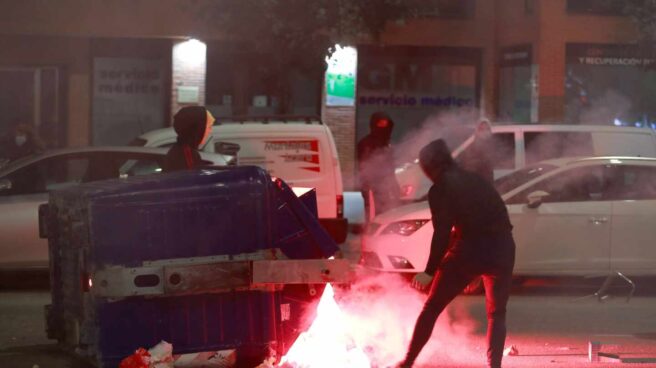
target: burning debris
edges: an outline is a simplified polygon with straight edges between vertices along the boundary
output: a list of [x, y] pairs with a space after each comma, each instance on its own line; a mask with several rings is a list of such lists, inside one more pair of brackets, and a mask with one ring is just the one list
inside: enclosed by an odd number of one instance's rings
[[[385, 275], [365, 279], [353, 285], [348, 289], [335, 289], [329, 284], [326, 288], [318, 305], [316, 316], [307, 331], [301, 334], [285, 356], [281, 360], [278, 367], [291, 368], [352, 367], [358, 368], [381, 367], [387, 366], [403, 357], [408, 346], [415, 320], [422, 307], [425, 296], [413, 289], [398, 276]], [[439, 319], [430, 342], [418, 360], [419, 364], [427, 362], [462, 362], [479, 355], [475, 353], [475, 344], [471, 336], [476, 326], [466, 311], [451, 306]]]
[[363, 347], [358, 344], [348, 323], [347, 318], [336, 302], [333, 287], [329, 283], [325, 289], [317, 308], [317, 316], [307, 331], [301, 334], [285, 356], [281, 360], [279, 367], [298, 368], [323, 368], [342, 367], [365, 368], [371, 367], [371, 363], [364, 351]]

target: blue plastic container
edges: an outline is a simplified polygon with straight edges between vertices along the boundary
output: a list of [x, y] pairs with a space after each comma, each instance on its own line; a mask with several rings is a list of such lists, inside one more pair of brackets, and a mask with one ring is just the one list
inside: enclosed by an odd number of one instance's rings
[[284, 335], [280, 308], [285, 296], [279, 291], [235, 291], [179, 296], [137, 296], [114, 300], [96, 297], [88, 291], [86, 275], [110, 266], [138, 267], [149, 261], [250, 253], [265, 249], [280, 248], [290, 258], [318, 258], [331, 256], [338, 248], [316, 220], [316, 200], [312, 193], [305, 198], [306, 204], [297, 198], [283, 181], [273, 181], [262, 169], [255, 167], [240, 167], [228, 169], [215, 168], [91, 183], [51, 193], [47, 218], [47, 229], [50, 249], [52, 304], [47, 310], [49, 336], [79, 350], [83, 349], [99, 366], [116, 367], [119, 361], [139, 347], [150, 347], [162, 340], [172, 343], [176, 354], [237, 348], [247, 351], [283, 350], [285, 341], [293, 337]]

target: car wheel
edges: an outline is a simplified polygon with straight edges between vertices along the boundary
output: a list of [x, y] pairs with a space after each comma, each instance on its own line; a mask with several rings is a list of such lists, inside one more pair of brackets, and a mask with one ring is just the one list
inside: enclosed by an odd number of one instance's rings
[[476, 277], [473, 281], [468, 284], [463, 291], [463, 294], [468, 295], [479, 295], [483, 293], [484, 289], [484, 287], [483, 282], [481, 277]]

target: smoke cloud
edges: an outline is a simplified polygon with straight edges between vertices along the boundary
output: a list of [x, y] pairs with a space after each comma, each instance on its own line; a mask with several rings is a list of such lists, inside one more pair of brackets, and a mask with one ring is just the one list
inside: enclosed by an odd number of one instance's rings
[[447, 111], [432, 115], [425, 119], [419, 128], [409, 132], [398, 142], [393, 145], [394, 149], [394, 159], [397, 165], [412, 162], [417, 159], [420, 149], [435, 139], [444, 139], [450, 149], [454, 150], [468, 137], [472, 134], [476, 125], [481, 119], [480, 113], [477, 109], [469, 108], [462, 108]]
[[[403, 359], [410, 341], [416, 320], [422, 308], [427, 296], [410, 287], [409, 283], [397, 275], [389, 274], [363, 278], [348, 289], [336, 292], [337, 301], [342, 311], [355, 344], [364, 348], [371, 361], [373, 367], [387, 367]], [[431, 339], [422, 352], [417, 362], [418, 364], [427, 363], [468, 361], [472, 356], [480, 356], [481, 362], [484, 357], [481, 351], [476, 351], [472, 340], [478, 324], [470, 317], [469, 312], [451, 305], [439, 316]]]
[[632, 105], [631, 101], [626, 97], [615, 91], [611, 90], [607, 90], [602, 96], [596, 99], [592, 100], [589, 106], [581, 111], [579, 118], [581, 124], [594, 125], [608, 125], [617, 120], [624, 120], [627, 114], [631, 109]]

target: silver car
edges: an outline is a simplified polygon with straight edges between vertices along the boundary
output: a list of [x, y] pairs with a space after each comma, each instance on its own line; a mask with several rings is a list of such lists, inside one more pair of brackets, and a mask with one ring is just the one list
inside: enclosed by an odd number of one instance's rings
[[[160, 172], [167, 150], [165, 149], [133, 147], [89, 147], [82, 148], [58, 149], [20, 159], [0, 168], [0, 270], [11, 270], [48, 269], [48, 249], [47, 240], [39, 238], [38, 223], [38, 205], [48, 202], [48, 191], [64, 188], [91, 181], [150, 174]], [[202, 159], [213, 165], [226, 165], [229, 158], [220, 154], [201, 153]]]

